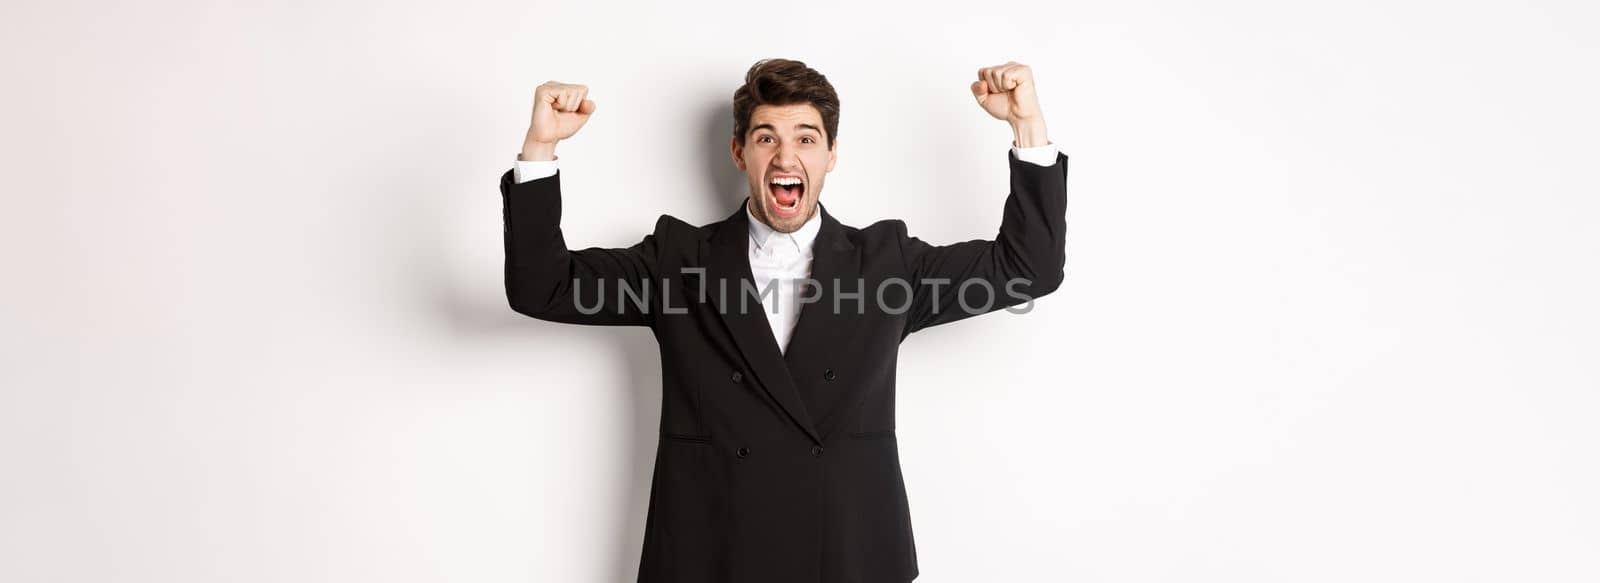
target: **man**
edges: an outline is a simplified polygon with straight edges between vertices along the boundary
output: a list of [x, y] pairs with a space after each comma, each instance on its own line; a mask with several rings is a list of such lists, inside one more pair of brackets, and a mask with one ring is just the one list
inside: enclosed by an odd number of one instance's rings
[[638, 580], [642, 583], [906, 583], [919, 573], [894, 428], [895, 371], [899, 343], [916, 330], [1027, 302], [1056, 290], [1064, 275], [1066, 157], [1049, 142], [1029, 67], [1013, 62], [980, 69], [970, 91], [986, 113], [1011, 124], [1015, 140], [1009, 156], [1010, 189], [997, 239], [933, 245], [908, 235], [904, 222], [886, 219], [861, 228], [843, 225], [819, 203], [826, 176], [836, 161], [839, 99], [825, 77], [798, 61], [771, 59], [755, 63], [734, 95], [735, 130], [730, 143], [733, 163], [748, 176], [749, 195], [728, 218], [698, 227], [664, 214], [644, 240], [628, 248], [568, 250], [560, 227], [561, 192], [554, 148], [580, 129], [597, 108], [582, 85], [549, 82], [537, 88], [530, 129], [515, 167], [503, 175], [507, 297], [514, 311], [542, 320], [577, 324], [650, 326], [659, 342], [663, 373], [660, 431]]

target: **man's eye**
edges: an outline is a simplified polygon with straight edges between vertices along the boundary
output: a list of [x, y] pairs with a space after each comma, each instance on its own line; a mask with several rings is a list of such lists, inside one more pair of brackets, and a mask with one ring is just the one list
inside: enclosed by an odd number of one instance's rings
[[758, 138], [758, 142], [764, 143], [772, 141], [770, 136], [762, 136]]
[[808, 136], [807, 137], [803, 137], [802, 140], [805, 143], [814, 143], [814, 139]]

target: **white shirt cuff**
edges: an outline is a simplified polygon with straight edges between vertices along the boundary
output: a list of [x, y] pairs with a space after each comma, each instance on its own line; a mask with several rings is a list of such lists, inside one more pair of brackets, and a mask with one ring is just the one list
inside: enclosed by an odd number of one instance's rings
[[513, 171], [514, 178], [517, 184], [555, 175], [558, 169], [557, 160], [527, 161], [516, 159]]
[[1012, 149], [1014, 153], [1019, 160], [1042, 166], [1052, 166], [1055, 162], [1058, 156], [1058, 148], [1052, 143], [1040, 146], [1023, 148], [1014, 146]]

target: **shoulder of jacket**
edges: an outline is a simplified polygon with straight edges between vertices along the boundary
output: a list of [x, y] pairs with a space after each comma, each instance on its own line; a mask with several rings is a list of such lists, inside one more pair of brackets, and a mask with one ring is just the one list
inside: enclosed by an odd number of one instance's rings
[[874, 241], [881, 240], [887, 242], [897, 241], [905, 237], [907, 232], [907, 227], [904, 221], [899, 219], [883, 219], [874, 222], [864, 227], [857, 229], [859, 238], [866, 241]]
[[655, 233], [659, 236], [671, 235], [698, 231], [703, 227], [697, 227], [669, 214], [660, 214], [655, 225]]
[[711, 230], [711, 225], [697, 226], [671, 215], [661, 213], [656, 221], [653, 232], [658, 246], [664, 253], [691, 256], [697, 251], [700, 241], [708, 236]]

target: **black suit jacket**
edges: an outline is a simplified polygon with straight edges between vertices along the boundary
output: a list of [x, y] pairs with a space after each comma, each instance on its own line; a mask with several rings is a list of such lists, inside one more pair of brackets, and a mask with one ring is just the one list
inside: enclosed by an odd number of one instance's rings
[[823, 207], [811, 265], [817, 301], [804, 305], [786, 353], [779, 350], [758, 297], [746, 292], [741, 280], [754, 287], [748, 256], [748, 218], [742, 205], [725, 219], [698, 227], [663, 214], [652, 232], [632, 247], [569, 250], [562, 235], [560, 174], [517, 184], [508, 170], [502, 177], [506, 292], [512, 310], [538, 319], [573, 324], [650, 326], [659, 343], [663, 378], [660, 430], [638, 579], [642, 583], [905, 583], [919, 574], [906, 493], [899, 464], [894, 415], [897, 353], [901, 341], [916, 330], [1015, 305], [1054, 291], [1063, 280], [1067, 157], [1061, 154], [1049, 167], [1019, 161], [1009, 153], [1010, 189], [997, 238], [934, 246], [908, 234], [902, 220], [883, 220], [862, 228], [843, 225]]

